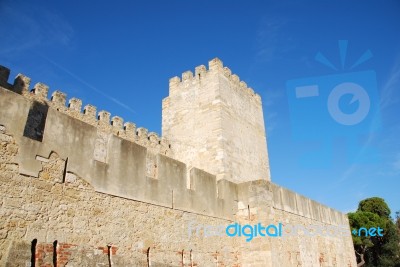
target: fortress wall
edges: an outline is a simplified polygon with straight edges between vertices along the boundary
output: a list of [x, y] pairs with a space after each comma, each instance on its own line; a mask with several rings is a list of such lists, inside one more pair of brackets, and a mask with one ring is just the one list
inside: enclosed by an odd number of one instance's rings
[[[20, 148], [20, 155], [17, 160], [21, 174], [37, 177], [42, 168], [41, 162], [47, 160], [53, 150], [66, 162], [66, 172], [70, 172], [82, 177], [93, 186], [96, 191], [164, 206], [178, 208], [185, 210], [214, 216], [218, 215], [233, 219], [236, 210], [234, 201], [235, 189], [231, 183], [222, 181], [217, 184], [215, 176], [193, 168], [190, 172], [190, 183], [188, 188], [186, 179], [187, 169], [185, 164], [161, 154], [154, 154], [150, 149], [102, 130], [94, 126], [65, 114], [48, 105], [0, 88], [1, 122], [15, 136]], [[219, 198], [216, 187], [226, 187], [220, 191], [232, 191], [226, 200]], [[39, 118], [33, 111], [39, 104], [46, 114]], [[39, 136], [34, 135], [40, 130]], [[40, 141], [34, 139], [40, 137]]]
[[[284, 234], [289, 235], [279, 239], [273, 239], [271, 244], [272, 258], [272, 265], [295, 266], [299, 265], [304, 266], [357, 266], [355, 259], [353, 244], [348, 224], [339, 226], [312, 219], [283, 211], [275, 209], [273, 210], [275, 220], [283, 222]], [[298, 227], [297, 235], [291, 236], [292, 226]]]
[[[7, 128], [1, 132], [0, 191], [0, 266], [28, 266], [32, 256], [32, 241], [37, 240], [35, 252], [37, 266], [53, 266], [53, 256], [56, 255], [59, 267], [67, 263], [72, 266], [109, 266], [109, 260], [116, 266], [147, 266], [148, 252], [150, 248], [150, 259], [152, 266], [193, 266], [213, 266], [218, 262], [227, 266], [235, 266], [239, 259], [239, 253], [235, 248], [236, 240], [228, 237], [210, 237], [206, 242], [194, 234], [189, 236], [189, 226], [192, 221], [198, 224], [210, 225], [228, 224], [229, 220], [192, 213], [115, 196], [98, 192], [82, 178], [66, 170], [66, 162], [53, 151], [47, 160], [39, 162], [42, 168], [37, 177], [28, 176], [19, 174], [17, 160], [19, 149], [16, 140], [7, 132]], [[57, 241], [56, 250], [52, 244]]]
[[258, 237], [249, 242], [242, 242], [240, 252], [248, 257], [242, 257], [242, 266], [322, 266], [326, 267], [335, 266], [356, 266], [353, 244], [347, 216], [330, 208], [268, 181], [255, 181], [240, 184], [238, 188], [239, 208], [238, 216], [242, 223], [254, 225], [260, 223], [265, 225], [282, 223], [282, 237]]
[[[5, 77], [6, 71], [0, 68], [0, 266], [23, 266], [31, 261], [33, 240], [37, 240], [35, 255], [38, 266], [47, 266], [56, 258], [60, 267], [67, 262], [79, 266], [109, 265], [118, 266], [146, 266], [148, 260], [155, 266], [294, 266], [356, 266], [349, 226], [346, 215], [265, 180], [237, 183], [222, 179], [217, 181], [216, 176], [197, 168], [189, 168], [186, 164], [171, 158], [162, 151], [157, 153], [161, 146], [148, 146], [158, 138], [150, 136], [142, 129], [137, 130], [135, 139], [123, 138], [111, 130], [123, 123], [119, 119], [110, 127], [107, 112], [100, 112], [97, 121], [94, 112], [86, 122], [88, 114], [71, 113], [74, 106], [65, 108], [62, 94], [55, 94], [52, 101], [38, 98], [45, 87], [36, 86], [34, 91], [25, 90], [24, 76], [19, 75], [14, 85], [10, 85]], [[236, 222], [243, 224], [270, 223], [296, 224], [304, 226], [315, 225], [323, 227], [344, 225], [344, 236], [290, 236], [286, 238], [256, 238], [247, 243], [243, 237], [214, 236], [208, 237], [196, 235], [196, 225], [227, 225]], [[146, 144], [140, 144], [140, 138], [147, 139]]]
[[160, 153], [171, 157], [172, 153], [170, 143], [164, 138], [159, 137], [156, 133], [150, 132], [146, 129], [141, 127], [137, 128], [135, 123], [129, 122], [125, 122], [120, 116], [112, 116], [108, 111], [102, 110], [98, 112], [96, 107], [90, 104], [83, 106], [82, 100], [74, 97], [68, 100], [68, 105], [66, 102], [66, 94], [58, 90], [53, 92], [50, 99], [48, 99], [49, 87], [43, 83], [37, 83], [30, 89], [31, 79], [23, 74], [18, 74], [13, 83], [8, 83], [10, 71], [6, 68], [0, 65], [0, 86], [21, 95], [46, 107], [53, 107], [55, 110], [93, 126], [105, 134], [112, 134], [119, 137], [144, 146], [154, 153]]

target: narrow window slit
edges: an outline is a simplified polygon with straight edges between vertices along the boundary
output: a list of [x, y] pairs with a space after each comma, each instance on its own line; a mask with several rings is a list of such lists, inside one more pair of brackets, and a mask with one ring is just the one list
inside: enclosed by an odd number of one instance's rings
[[150, 246], [147, 250], [147, 267], [150, 267], [151, 266], [150, 253]]
[[33, 239], [31, 243], [31, 267], [35, 267], [36, 265], [36, 253], [37, 239]]
[[181, 266], [184, 267], [184, 250], [182, 250], [181, 255], [182, 256], [181, 259], [181, 264], [182, 262]]
[[109, 267], [112, 267], [112, 263], [111, 258], [112, 248], [111, 250], [112, 246], [111, 245], [107, 245], [107, 252]]
[[53, 243], [53, 266], [56, 267], [57, 267], [57, 255], [58, 257], [57, 252], [58, 242], [56, 239]]
[[67, 156], [65, 163], [63, 174], [62, 184], [63, 183], [65, 183], [66, 179], [67, 170], [68, 158]]
[[174, 209], [174, 190], [172, 190], [172, 197], [171, 195], [172, 199], [171, 198], [172, 201], [172, 209]]

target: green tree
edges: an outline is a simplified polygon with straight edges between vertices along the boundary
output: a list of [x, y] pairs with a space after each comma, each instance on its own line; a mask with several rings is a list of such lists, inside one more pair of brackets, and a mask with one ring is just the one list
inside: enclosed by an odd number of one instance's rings
[[360, 202], [358, 207], [358, 211], [364, 211], [373, 213], [378, 215], [383, 218], [389, 219], [390, 217], [390, 210], [384, 199], [377, 197], [371, 197], [373, 198], [368, 198], [361, 201]]
[[[353, 231], [353, 241], [357, 258], [358, 265], [356, 266], [374, 267], [378, 266], [387, 267], [391, 266], [400, 267], [400, 250], [399, 243], [400, 237], [397, 225], [392, 220], [390, 217], [390, 210], [385, 201], [382, 198], [374, 197], [360, 201], [358, 209], [356, 212], [348, 214], [350, 226]], [[367, 229], [374, 227], [383, 229], [383, 236], [377, 235], [373, 236], [365, 234], [365, 231], [361, 231], [359, 236], [358, 230], [363, 227]]]
[[383, 237], [379, 236], [366, 236], [362, 230], [359, 236], [359, 229], [363, 227], [367, 229], [374, 227], [384, 229], [385, 224], [385, 220], [378, 215], [370, 212], [364, 211], [356, 211], [358, 212], [348, 214], [350, 224], [352, 231], [354, 231], [352, 236], [358, 261], [359, 261], [358, 266], [363, 266], [366, 262], [366, 258], [365, 256], [368, 250], [371, 250], [377, 243], [381, 243]]

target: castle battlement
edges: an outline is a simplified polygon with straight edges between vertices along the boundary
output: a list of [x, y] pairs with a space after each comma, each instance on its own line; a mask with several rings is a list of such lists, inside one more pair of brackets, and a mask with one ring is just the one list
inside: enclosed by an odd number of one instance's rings
[[195, 74], [189, 70], [182, 73], [181, 78], [177, 76], [173, 77], [169, 80], [169, 88], [170, 96], [174, 94], [178, 90], [182, 90], [182, 88], [188, 88], [189, 84], [193, 84], [198, 83], [209, 75], [221, 74], [233, 85], [234, 90], [241, 90], [256, 101], [261, 103], [261, 97], [251, 88], [247, 86], [246, 82], [240, 80], [240, 77], [232, 72], [228, 67], [224, 67], [222, 62], [219, 58], [215, 58], [209, 61], [208, 67], [208, 71], [205, 65], [202, 65], [195, 67]]
[[73, 97], [68, 100], [68, 105], [66, 105], [67, 100], [67, 96], [64, 92], [57, 90], [52, 93], [50, 99], [48, 98], [49, 90], [49, 86], [43, 83], [39, 82], [34, 85], [32, 89], [30, 89], [31, 78], [19, 73], [12, 84], [8, 83], [10, 70], [4, 66], [0, 66], [0, 85], [33, 101], [37, 101], [55, 109], [60, 112], [89, 124], [97, 127], [102, 131], [108, 133], [112, 133], [117, 136], [150, 148], [155, 153], [160, 153], [171, 156], [171, 145], [168, 140], [159, 136], [154, 132], [150, 132], [146, 129], [142, 127], [137, 128], [135, 123], [131, 122], [124, 122], [124, 119], [118, 116], [111, 117], [111, 113], [107, 111], [103, 110], [97, 112], [97, 108], [90, 104], [85, 105], [82, 110], [82, 100], [77, 98]]
[[[122, 118], [117, 116], [111, 117], [111, 113], [103, 110], [96, 113], [96, 107], [89, 104], [82, 109], [82, 100], [72, 97], [66, 106], [66, 94], [58, 90], [54, 91], [48, 100], [49, 86], [43, 83], [38, 83], [30, 90], [30, 78], [22, 74], [18, 74], [13, 84], [8, 83], [10, 70], [0, 65], [0, 83], [2, 106], [0, 114], [3, 118], [0, 123], [5, 129], [9, 129], [21, 147], [20, 151], [25, 154], [18, 159], [21, 174], [37, 177], [43, 168], [42, 163], [47, 161], [52, 153], [56, 153], [64, 160], [68, 159], [69, 166], [65, 166], [65, 173], [80, 177], [90, 184], [98, 191], [110, 194], [209, 215], [230, 218], [239, 210], [237, 204], [249, 206], [251, 197], [243, 196], [243, 192], [249, 192], [248, 186], [253, 182], [236, 183], [223, 179], [217, 180], [216, 175], [166, 156], [170, 145], [166, 140], [142, 127], [136, 128], [134, 123], [128, 122], [124, 124]], [[269, 190], [277, 209], [304, 214], [302, 210], [310, 210], [314, 206], [322, 212], [328, 210], [324, 220], [328, 223], [337, 224], [343, 223], [343, 219], [330, 221], [337, 212], [312, 201], [288, 190], [272, 184]], [[218, 66], [222, 67], [222, 61], [215, 59], [210, 62], [210, 70]], [[318, 212], [315, 214], [309, 213], [307, 217], [319, 220], [322, 215]], [[161, 146], [165, 151], [158, 151]], [[238, 195], [242, 195], [239, 202]]]
[[[163, 137], [116, 116], [89, 104], [82, 107], [82, 100], [73, 97], [68, 100], [66, 94], [56, 89], [48, 99], [49, 87], [43, 83], [37, 83], [30, 89], [30, 78], [19, 73], [13, 83], [8, 83], [10, 70], [0, 65], [0, 214], [0, 260], [0, 266], [56, 265], [93, 266], [245, 266], [356, 266], [348, 220], [344, 214], [271, 182], [261, 101], [251, 89], [219, 61], [215, 59], [209, 62], [209, 71], [203, 65], [196, 67], [195, 72], [184, 72], [181, 80], [176, 77], [170, 80], [170, 95], [163, 100]], [[242, 236], [230, 237], [223, 232], [216, 236], [209, 236], [213, 227], [221, 228], [234, 223], [245, 225], [270, 224], [295, 225], [305, 229], [327, 229], [318, 236], [292, 235], [292, 227], [289, 236], [275, 238], [256, 236], [250, 243]], [[339, 229], [343, 235], [329, 233]]]
[[[0, 112], [3, 118], [0, 122], [16, 139], [21, 148], [22, 157], [17, 160], [21, 174], [38, 177], [43, 169], [43, 161], [47, 162], [53, 152], [69, 164], [65, 166], [65, 174], [77, 176], [93, 186], [96, 191], [173, 208], [215, 216], [233, 218], [237, 208], [236, 202], [237, 190], [236, 185], [228, 181], [216, 181], [216, 176], [196, 168], [187, 168], [186, 164], [168, 157], [171, 152], [171, 145], [167, 140], [143, 127], [138, 127], [132, 122], [124, 123], [122, 118], [118, 116], [111, 117], [111, 113], [104, 110], [97, 112], [95, 106], [88, 104], [82, 109], [82, 100], [75, 98], [69, 99], [68, 106], [66, 94], [58, 90], [54, 91], [49, 99], [49, 86], [43, 83], [38, 83], [30, 90], [30, 78], [19, 73], [13, 84], [8, 83], [10, 70], [0, 66], [0, 86], [8, 90], [1, 89], [2, 108]], [[17, 124], [17, 129], [13, 128]]]

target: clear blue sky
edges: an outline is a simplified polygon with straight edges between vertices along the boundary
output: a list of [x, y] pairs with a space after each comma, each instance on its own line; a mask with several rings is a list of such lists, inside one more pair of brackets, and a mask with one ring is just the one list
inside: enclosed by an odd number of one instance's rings
[[[70, 97], [80, 97], [85, 104], [89, 103], [155, 132], [161, 132], [161, 100], [168, 95], [168, 79], [218, 57], [237, 75], [262, 96], [272, 176], [274, 182], [344, 212], [355, 210], [361, 199], [378, 195], [386, 200], [393, 212], [400, 209], [400, 112], [400, 1], [175, 1], [128, 1], [112, 2], [98, 1], [90, 3], [82, 1], [18, 1], [0, 0], [0, 64], [11, 68], [13, 77], [20, 72], [32, 77], [32, 83], [41, 82], [50, 85], [50, 92], [60, 88]], [[327, 91], [332, 85], [311, 101], [293, 98], [293, 88], [287, 88], [287, 82], [292, 80], [295, 85], [302, 79], [310, 83], [325, 84], [334, 79], [338, 84], [354, 79], [368, 90], [371, 109], [356, 136], [343, 125], [333, 124], [327, 112]], [[360, 100], [350, 104], [351, 97], [344, 95], [338, 104], [345, 114], [351, 114], [361, 106]], [[346, 62], [342, 70], [338, 40], [348, 40]], [[368, 49], [374, 56], [351, 70], [348, 69]], [[316, 61], [315, 56], [320, 51], [338, 70], [330, 68]], [[313, 159], [308, 151], [322, 143], [328, 147]], [[374, 70], [377, 78], [363, 75], [366, 70]], [[370, 124], [375, 121], [381, 122], [379, 129]], [[370, 148], [375, 148], [375, 154], [369, 154]], [[360, 159], [370, 158], [367, 162]]]

